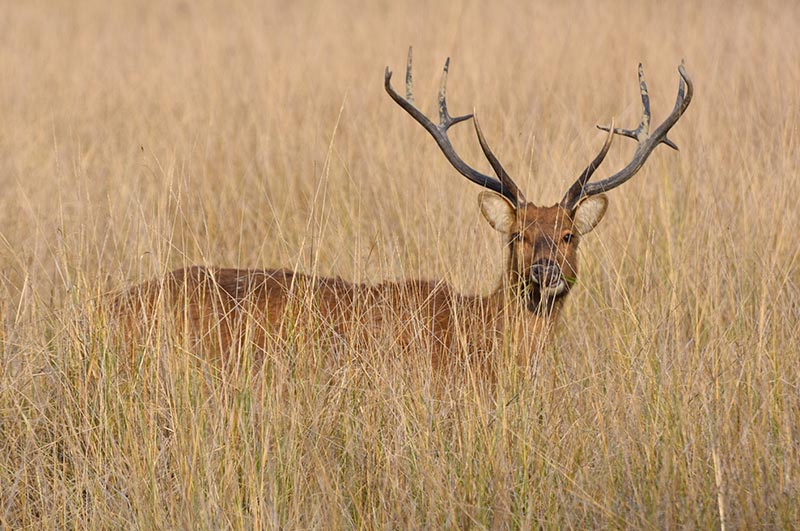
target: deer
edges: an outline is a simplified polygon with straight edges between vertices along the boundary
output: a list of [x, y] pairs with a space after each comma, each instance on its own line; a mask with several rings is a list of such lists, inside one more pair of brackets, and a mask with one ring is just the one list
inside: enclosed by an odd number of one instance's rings
[[[487, 295], [461, 294], [444, 281], [418, 279], [374, 284], [352, 283], [337, 277], [314, 276], [289, 269], [242, 269], [196, 266], [174, 270], [164, 277], [135, 286], [116, 300], [116, 307], [137, 325], [151, 321], [155, 306], [161, 304], [195, 340], [212, 344], [225, 357], [248, 342], [266, 350], [270, 342], [283, 341], [298, 325], [307, 324], [307, 333], [323, 335], [329, 348], [348, 344], [369, 331], [395, 345], [423, 346], [434, 370], [452, 367], [465, 360], [490, 373], [494, 352], [512, 322], [517, 323], [515, 364], [524, 366], [531, 358], [531, 346], [546, 344], [564, 303], [578, 280], [577, 252], [581, 239], [593, 230], [603, 218], [609, 204], [606, 193], [624, 184], [638, 173], [657, 146], [663, 144], [675, 150], [679, 147], [666, 136], [690, 105], [694, 86], [681, 61], [678, 94], [672, 112], [651, 132], [650, 100], [641, 63], [638, 69], [642, 116], [636, 129], [616, 128], [612, 118], [610, 126], [596, 126], [607, 133], [601, 149], [554, 206], [540, 206], [528, 201], [488, 145], [475, 113], [451, 117], [446, 98], [449, 58], [445, 61], [438, 94], [438, 125], [414, 106], [411, 49], [406, 64], [406, 96], [399, 95], [391, 85], [392, 73], [386, 66], [383, 85], [390, 98], [426, 130], [454, 169], [471, 182], [485, 189], [478, 194], [479, 211], [492, 228], [503, 235], [505, 264], [496, 289]], [[453, 125], [472, 120], [478, 143], [495, 176], [484, 174], [465, 163], [455, 150], [447, 134]], [[616, 135], [636, 140], [636, 148], [629, 163], [605, 179], [594, 182], [592, 176], [604, 160]]]

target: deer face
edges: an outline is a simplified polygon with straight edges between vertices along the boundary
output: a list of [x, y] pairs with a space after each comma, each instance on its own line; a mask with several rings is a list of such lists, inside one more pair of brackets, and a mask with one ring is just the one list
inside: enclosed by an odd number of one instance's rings
[[516, 207], [504, 197], [493, 192], [482, 192], [479, 197], [480, 210], [491, 226], [506, 236], [510, 253], [509, 272], [513, 283], [521, 286], [529, 310], [538, 311], [551, 307], [554, 302], [567, 294], [577, 278], [577, 249], [581, 236], [591, 231], [601, 220], [607, 208], [607, 199], [603, 194], [586, 198], [570, 211], [561, 204], [549, 207], [538, 207], [531, 203], [525, 203]]

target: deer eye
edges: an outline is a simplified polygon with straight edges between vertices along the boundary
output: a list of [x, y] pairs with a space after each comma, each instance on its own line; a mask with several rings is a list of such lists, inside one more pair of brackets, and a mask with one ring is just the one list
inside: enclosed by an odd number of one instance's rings
[[567, 233], [562, 236], [562, 241], [565, 243], [570, 243], [572, 240], [574, 235], [571, 233]]

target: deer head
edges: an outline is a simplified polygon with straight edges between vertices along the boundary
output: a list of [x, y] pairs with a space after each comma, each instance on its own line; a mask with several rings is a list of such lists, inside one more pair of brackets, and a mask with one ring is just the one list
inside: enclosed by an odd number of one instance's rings
[[[649, 97], [641, 63], [638, 72], [643, 111], [639, 126], [632, 130], [615, 128], [613, 121], [609, 127], [597, 126], [609, 134], [597, 155], [569, 188], [559, 203], [548, 207], [537, 206], [527, 200], [489, 147], [476, 117], [472, 114], [453, 117], [448, 112], [446, 98], [446, 84], [449, 67], [449, 57], [445, 63], [439, 91], [439, 125], [435, 124], [413, 105], [412, 56], [409, 48], [406, 75], [406, 98], [401, 97], [391, 86], [391, 72], [387, 66], [385, 74], [385, 89], [393, 100], [405, 110], [430, 133], [447, 159], [464, 177], [489, 190], [479, 193], [479, 203], [482, 214], [493, 228], [505, 235], [509, 252], [507, 278], [522, 296], [528, 309], [538, 313], [554, 308], [569, 292], [577, 277], [577, 250], [581, 237], [591, 231], [604, 216], [608, 203], [604, 193], [621, 185], [638, 172], [654, 149], [662, 143], [677, 150], [677, 146], [666, 135], [685, 111], [692, 99], [693, 85], [682, 63], [678, 69], [681, 78], [674, 110], [651, 134]], [[465, 163], [455, 151], [447, 135], [450, 126], [472, 119], [480, 146], [497, 178], [479, 172]], [[637, 140], [637, 147], [630, 162], [618, 172], [598, 182], [588, 182], [608, 152], [615, 134]]]

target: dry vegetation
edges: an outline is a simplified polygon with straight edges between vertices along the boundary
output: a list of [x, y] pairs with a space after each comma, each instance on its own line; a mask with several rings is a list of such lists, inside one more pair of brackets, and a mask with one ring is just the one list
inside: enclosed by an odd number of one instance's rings
[[[0, 525], [5, 528], [537, 528], [796, 528], [800, 523], [800, 236], [798, 164], [800, 160], [800, 9], [795, 2], [552, 2], [446, 3], [356, 2], [113, 2], [6, 2], [0, 9], [0, 185], [0, 273], [2, 280], [0, 379]], [[500, 275], [499, 241], [477, 212], [475, 187], [452, 171], [427, 135], [383, 93], [383, 66], [402, 72], [407, 45], [415, 45], [417, 102], [433, 112], [439, 69], [447, 54], [453, 57], [449, 98], [454, 113], [478, 107], [491, 144], [531, 199], [553, 203], [597, 150], [603, 136], [592, 127], [613, 117], [630, 127], [639, 115], [635, 64], [645, 62], [656, 121], [672, 108], [681, 57], [695, 81], [696, 99], [672, 134], [682, 152], [660, 148], [637, 178], [612, 193], [606, 220], [582, 243], [582, 273], [552, 345], [542, 348], [530, 375], [508, 370], [490, 390], [466, 377], [441, 389], [431, 381], [424, 351], [398, 353], [380, 337], [372, 348], [331, 348], [306, 336], [277, 345], [257, 371], [247, 349], [227, 371], [162, 328], [133, 346], [136, 372], [121, 370], [119, 339], [93, 303], [98, 297], [189, 263], [296, 269], [368, 282], [411, 277], [445, 278], [464, 291], [488, 292]], [[468, 160], [485, 169], [469, 126], [452, 135]], [[633, 145], [622, 138], [609, 156], [606, 172], [627, 160]]]

